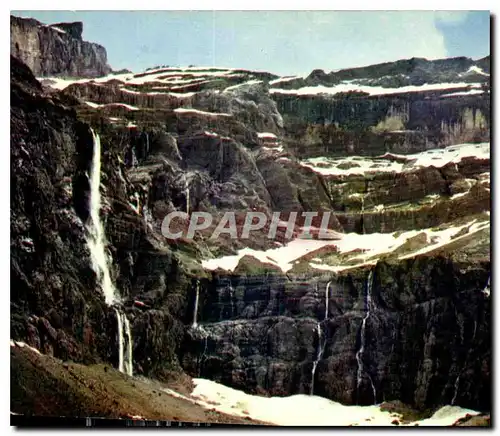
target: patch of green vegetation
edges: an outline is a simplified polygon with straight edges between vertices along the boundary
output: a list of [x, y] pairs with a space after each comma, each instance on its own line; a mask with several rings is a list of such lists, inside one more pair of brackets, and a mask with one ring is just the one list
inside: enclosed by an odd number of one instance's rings
[[234, 271], [234, 275], [261, 276], [271, 274], [282, 274], [282, 270], [277, 266], [270, 263], [265, 263], [250, 255], [244, 255], [240, 260], [237, 266]]
[[429, 244], [427, 235], [425, 232], [421, 232], [413, 237], [409, 238], [400, 246], [394, 250], [391, 254], [395, 256], [403, 255], [420, 249], [425, 247]]
[[353, 168], [360, 167], [360, 165], [354, 162], [342, 162], [336, 166], [338, 167], [336, 168], [343, 169], [349, 169]]
[[433, 409], [427, 409], [421, 410], [415, 409], [410, 406], [405, 404], [398, 400], [393, 400], [395, 401], [385, 402], [380, 405], [380, 409], [391, 413], [400, 414], [400, 423], [408, 423], [425, 419], [430, 418], [433, 414]]

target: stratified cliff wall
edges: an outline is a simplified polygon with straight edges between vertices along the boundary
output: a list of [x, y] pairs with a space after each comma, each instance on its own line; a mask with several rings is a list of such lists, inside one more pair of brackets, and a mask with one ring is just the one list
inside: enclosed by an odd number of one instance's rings
[[107, 74], [112, 70], [107, 63], [107, 56], [106, 49], [100, 45], [82, 40], [83, 23], [79, 22], [71, 23], [60, 23], [52, 25], [46, 25], [34, 19], [27, 19], [11, 16], [10, 22], [11, 34], [11, 54], [25, 63], [37, 77], [42, 76], [99, 77]]

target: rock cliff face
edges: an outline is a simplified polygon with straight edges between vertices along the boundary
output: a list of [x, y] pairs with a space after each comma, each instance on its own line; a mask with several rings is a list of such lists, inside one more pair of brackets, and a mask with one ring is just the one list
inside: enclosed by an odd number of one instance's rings
[[[397, 399], [422, 409], [451, 403], [480, 410], [490, 410], [491, 328], [489, 229], [490, 190], [488, 62], [461, 58], [430, 63], [416, 60], [334, 74], [314, 72], [306, 79], [279, 78], [269, 73], [215, 68], [160, 68], [140, 74], [126, 73], [85, 80], [49, 79], [38, 83], [29, 67], [38, 75], [56, 75], [57, 44], [63, 44], [76, 74], [84, 77], [85, 60], [71, 52], [81, 37], [81, 26], [57, 24], [66, 34], [34, 57], [11, 58], [11, 336], [58, 357], [83, 362], [107, 361], [117, 364], [116, 322], [98, 287], [85, 243], [92, 144], [91, 128], [101, 136], [103, 217], [112, 260], [112, 275], [133, 330], [134, 373], [159, 378], [173, 370], [217, 380], [228, 385], [264, 395], [316, 394], [349, 404], [369, 404]], [[227, 211], [236, 212], [239, 231], [243, 214], [250, 210], [265, 212], [333, 212], [328, 225], [338, 240], [291, 241], [281, 231], [274, 240], [267, 238], [268, 226], [249, 239], [208, 238], [218, 221], [192, 239], [165, 239], [160, 230], [164, 216], [171, 211], [208, 211], [217, 218]], [[61, 32], [13, 17], [18, 53], [31, 53], [38, 36]], [[331, 88], [356, 79], [366, 94], [337, 94]], [[384, 82], [390, 74], [410, 76], [405, 83]], [[325, 95], [307, 94], [309, 86], [326, 88]], [[424, 83], [436, 85], [434, 90], [403, 88]]]
[[[478, 290], [487, 284], [489, 272], [489, 260], [483, 257], [474, 262], [461, 263], [437, 255], [395, 262], [379, 262], [370, 274], [366, 268], [322, 277], [295, 278], [235, 275], [215, 277], [202, 286], [198, 322], [204, 327], [189, 332], [183, 347], [184, 353], [183, 365], [191, 373], [258, 394], [269, 395], [310, 394], [314, 381], [314, 394], [349, 404], [372, 404], [396, 398], [420, 408], [436, 407], [445, 404], [459, 404], [465, 407], [489, 408], [490, 306], [488, 297]], [[322, 354], [313, 375], [313, 365], [320, 349]], [[356, 357], [362, 347], [362, 373]], [[318, 322], [321, 326], [321, 338], [317, 331]], [[367, 315], [365, 330], [361, 326]]]
[[107, 56], [105, 48], [97, 44], [87, 42], [82, 40], [83, 23], [79, 22], [71, 23], [60, 23], [52, 25], [46, 25], [33, 19], [27, 19], [11, 16], [10, 20], [11, 38], [11, 54], [25, 63], [36, 76], [98, 77], [109, 73], [111, 69], [107, 63]]

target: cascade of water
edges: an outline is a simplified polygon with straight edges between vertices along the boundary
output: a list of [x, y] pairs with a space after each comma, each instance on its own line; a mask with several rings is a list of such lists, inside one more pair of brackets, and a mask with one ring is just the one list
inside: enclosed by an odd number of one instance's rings
[[196, 286], [196, 291], [194, 309], [193, 318], [193, 322], [192, 327], [195, 328], [198, 326], [197, 321], [197, 317], [199, 298], [199, 284], [197, 281]]
[[[324, 335], [321, 328], [321, 322], [324, 322], [328, 320], [329, 296], [329, 289], [332, 281], [329, 281], [326, 286], [325, 291], [325, 315], [323, 321], [318, 322], [316, 329], [318, 336], [318, 342], [317, 355], [315, 360], [313, 363], [311, 378], [311, 382], [310, 395], [314, 395], [314, 382], [315, 374], [317, 366], [323, 355], [326, 345], [326, 334]], [[319, 290], [316, 288], [317, 292]]]
[[101, 202], [100, 185], [101, 161], [101, 148], [99, 135], [97, 135], [92, 131], [94, 143], [93, 156], [90, 178], [90, 186], [91, 190], [90, 203], [90, 222], [88, 226], [88, 233], [87, 244], [91, 253], [92, 267], [98, 277], [105, 299], [106, 305], [111, 305], [117, 301], [115, 290], [111, 278], [109, 270], [109, 256], [106, 250], [106, 240], [103, 226], [100, 217]]
[[[361, 342], [359, 350], [356, 354], [356, 358], [358, 366], [357, 373], [357, 385], [358, 390], [362, 382], [363, 374], [365, 373], [364, 369], [363, 358], [363, 354], [365, 349], [366, 333], [366, 324], [368, 319], [370, 315], [371, 305], [371, 296], [373, 276], [373, 272], [371, 269], [367, 279], [366, 292], [366, 313], [362, 321], [361, 328]], [[374, 399], [374, 404], [376, 401], [376, 390], [372, 379], [370, 375], [366, 373], [366, 374], [370, 381], [373, 393]]]
[[322, 334], [321, 325], [322, 324], [318, 323], [316, 329], [318, 336], [318, 343], [316, 360], [313, 363], [312, 371], [311, 376], [311, 380], [310, 395], [314, 395], [314, 388], [315, 374], [318, 363], [321, 360], [324, 349], [324, 342], [322, 345]]
[[123, 372], [131, 376], [133, 375], [133, 346], [130, 323], [125, 314], [120, 312], [116, 307], [115, 311], [117, 319], [117, 326], [119, 354], [118, 368], [120, 372]]
[[[93, 139], [93, 151], [92, 166], [90, 176], [90, 221], [87, 228], [88, 232], [87, 244], [91, 255], [92, 267], [96, 274], [100, 285], [104, 294], [106, 305], [111, 306], [119, 302], [117, 294], [111, 278], [109, 266], [111, 262], [109, 255], [106, 249], [107, 243], [103, 225], [100, 218], [101, 200], [100, 188], [101, 166], [101, 150], [100, 137], [92, 131]], [[132, 338], [130, 332], [130, 325], [126, 315], [121, 313], [119, 309], [115, 307], [115, 311], [117, 319], [119, 361], [118, 370], [124, 373], [125, 367], [124, 350], [126, 346], [125, 341], [125, 335], [127, 338], [127, 373], [132, 375]]]
[[131, 331], [130, 327], [130, 323], [128, 319], [125, 314], [122, 314], [123, 318], [124, 331], [125, 335], [125, 344], [126, 352], [124, 356], [124, 370], [129, 376], [133, 376], [133, 345]]
[[328, 318], [329, 300], [329, 290], [331, 282], [332, 281], [329, 281], [326, 286], [325, 293], [325, 315], [324, 320], [327, 320]]
[[119, 359], [118, 368], [120, 372], [124, 372], [124, 344], [123, 325], [121, 313], [116, 308], [115, 311], [117, 319], [117, 323], [118, 343], [119, 351], [118, 355]]
[[361, 202], [361, 213], [362, 227], [361, 232], [362, 230], [362, 234], [365, 234], [364, 219], [364, 200], [365, 195], [363, 192]]

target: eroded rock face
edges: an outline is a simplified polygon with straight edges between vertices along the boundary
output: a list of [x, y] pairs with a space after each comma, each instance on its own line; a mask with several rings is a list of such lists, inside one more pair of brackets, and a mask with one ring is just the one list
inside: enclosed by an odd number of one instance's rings
[[45, 25], [33, 19], [27, 19], [11, 16], [10, 22], [11, 34], [11, 54], [25, 63], [36, 76], [60, 76], [83, 77], [96, 77], [108, 74], [111, 70], [107, 63], [107, 56], [105, 48], [97, 44], [87, 42], [82, 40], [83, 23], [79, 22], [73, 23], [60, 23], [52, 25]]
[[[489, 382], [490, 300], [481, 291], [489, 277], [489, 261], [464, 266], [443, 257], [422, 257], [396, 263], [379, 262], [370, 277], [367, 269], [359, 269], [324, 278], [301, 280], [297, 277], [288, 279], [283, 276], [218, 276], [201, 286], [198, 317], [201, 327], [190, 330], [183, 346], [183, 366], [193, 375], [212, 379], [236, 388], [267, 395], [310, 394], [313, 362], [317, 359], [318, 347], [324, 347], [315, 373], [314, 394], [349, 404], [372, 404], [395, 398], [421, 408], [453, 403], [466, 407], [489, 409], [490, 387]], [[361, 327], [363, 318], [367, 315], [367, 292], [371, 292], [371, 301], [364, 339]], [[363, 370], [358, 380], [359, 365], [356, 357], [363, 339], [365, 345], [362, 354]], [[317, 331], [319, 321], [324, 335], [319, 342]], [[479, 374], [472, 383], [467, 374]], [[328, 307], [325, 298], [328, 285]]]
[[87, 204], [88, 180], [85, 174], [89, 168], [92, 151], [92, 137], [88, 126], [78, 121], [74, 111], [63, 107], [57, 100], [49, 100], [42, 95], [41, 88], [29, 69], [15, 58], [11, 58], [11, 305], [12, 316], [11, 335], [18, 338], [28, 338], [31, 344], [50, 354], [54, 353], [67, 359], [82, 360], [92, 359], [96, 354], [108, 356], [107, 331], [110, 326], [104, 303], [97, 293], [95, 277], [91, 269], [89, 253], [85, 241], [85, 220], [88, 213]]
[[[77, 120], [75, 111], [64, 106], [56, 97], [47, 96], [28, 68], [15, 58], [11, 59], [11, 338], [24, 341], [50, 355], [81, 362], [109, 361], [117, 363], [117, 330], [114, 310], [106, 305], [91, 265], [90, 253], [86, 244], [89, 194], [88, 174], [92, 163], [92, 136], [89, 126]], [[178, 259], [167, 246], [149, 235], [143, 218], [129, 205], [129, 195], [134, 193], [134, 185], [125, 178], [119, 157], [124, 156], [118, 142], [112, 146], [103, 138], [103, 171], [101, 176], [104, 201], [103, 214], [110, 251], [113, 258], [112, 275], [131, 324], [135, 350], [134, 364], [136, 372], [151, 375], [177, 367], [176, 349], [183, 331], [181, 315], [184, 311], [185, 289], [191, 283]], [[133, 305], [136, 299], [146, 306]]]

